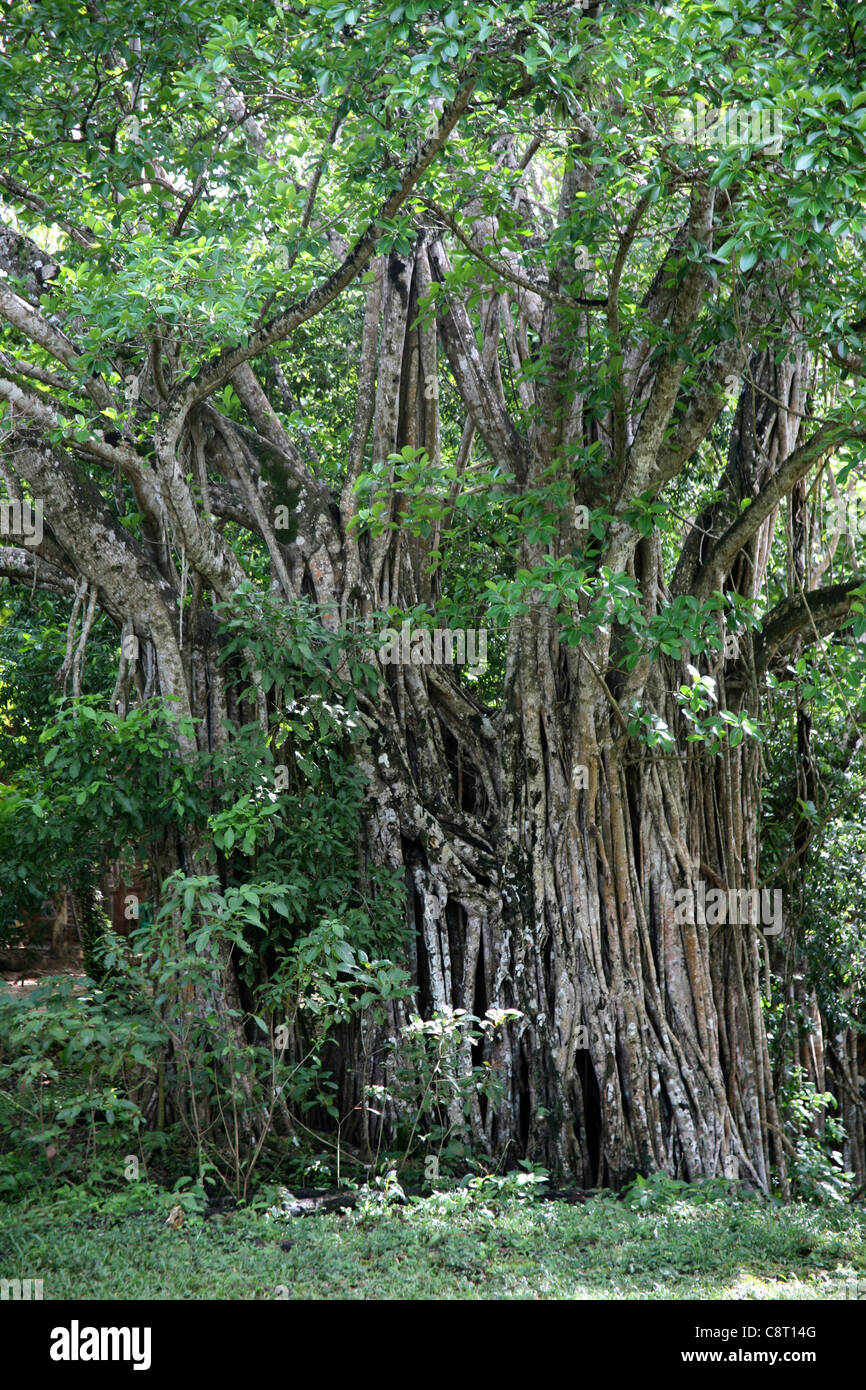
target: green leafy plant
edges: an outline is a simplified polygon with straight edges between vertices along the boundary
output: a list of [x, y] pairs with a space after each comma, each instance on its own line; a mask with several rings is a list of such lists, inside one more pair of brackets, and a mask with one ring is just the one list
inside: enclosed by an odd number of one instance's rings
[[156, 1070], [156, 1058], [167, 1037], [163, 1025], [144, 1007], [129, 1009], [85, 979], [80, 986], [65, 976], [47, 979], [25, 997], [17, 997], [0, 987], [0, 1189], [8, 1194], [40, 1182], [68, 1181], [83, 1170], [110, 1168], [119, 1182], [123, 1168], [123, 1154], [136, 1151], [145, 1120], [144, 1107]]
[[497, 1105], [503, 1093], [502, 1082], [490, 1062], [472, 1062], [472, 1048], [491, 1043], [497, 1030], [522, 1016], [518, 1010], [490, 1007], [482, 1019], [462, 1009], [442, 1010], [425, 1020], [415, 1013], [404, 1026], [393, 1048], [389, 1071], [393, 1080], [383, 1097], [392, 1104], [405, 1138], [400, 1171], [411, 1156], [422, 1150], [438, 1163], [461, 1159], [471, 1148], [473, 1120], [480, 1119], [480, 1104]]
[[848, 1200], [854, 1192], [854, 1175], [845, 1170], [840, 1146], [845, 1138], [844, 1129], [832, 1114], [839, 1104], [830, 1092], [821, 1093], [807, 1077], [802, 1066], [795, 1065], [790, 1068], [780, 1093], [780, 1111], [792, 1151], [789, 1163], [789, 1175], [793, 1191], [799, 1196], [812, 1200], [838, 1202]]

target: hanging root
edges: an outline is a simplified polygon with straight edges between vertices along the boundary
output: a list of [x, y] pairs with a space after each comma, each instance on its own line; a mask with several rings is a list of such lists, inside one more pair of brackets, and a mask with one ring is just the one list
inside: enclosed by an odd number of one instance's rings
[[83, 576], [76, 587], [75, 597], [67, 628], [65, 656], [62, 663], [55, 676], [55, 684], [61, 685], [65, 695], [68, 677], [73, 666], [74, 656], [75, 634], [78, 617], [88, 586], [88, 580]]
[[72, 664], [73, 697], [80, 697], [85, 653], [89, 635], [95, 620], [98, 592], [95, 586], [91, 590], [88, 605], [82, 625], [81, 633]]
[[117, 678], [110, 700], [111, 710], [125, 714], [131, 669], [127, 654], [127, 639], [133, 635], [133, 626], [131, 620], [127, 619], [123, 623], [121, 633], [121, 652]]

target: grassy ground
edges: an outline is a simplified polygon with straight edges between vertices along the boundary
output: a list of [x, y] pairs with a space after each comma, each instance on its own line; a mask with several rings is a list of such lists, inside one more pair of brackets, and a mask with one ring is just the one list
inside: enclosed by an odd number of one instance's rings
[[248, 1209], [209, 1217], [187, 1211], [178, 1230], [164, 1224], [171, 1198], [143, 1188], [97, 1204], [79, 1194], [61, 1203], [27, 1203], [0, 1207], [0, 1278], [43, 1278], [45, 1298], [388, 1299], [561, 1298], [572, 1299], [816, 1299], [866, 1297], [866, 1209], [862, 1206], [781, 1205], [734, 1191], [655, 1194], [624, 1201], [606, 1195], [575, 1206], [560, 1202], [458, 1191], [394, 1205], [380, 1205], [381, 1196], [349, 1212], [291, 1218]]

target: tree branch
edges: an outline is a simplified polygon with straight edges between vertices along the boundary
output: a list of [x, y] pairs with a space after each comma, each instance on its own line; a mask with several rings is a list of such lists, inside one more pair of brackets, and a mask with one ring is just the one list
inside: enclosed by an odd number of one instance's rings
[[509, 282], [545, 300], [567, 308], [578, 306], [606, 308], [607, 299], [577, 297], [555, 292], [515, 272], [502, 262], [498, 262], [480, 250], [461, 229], [457, 221], [438, 203], [423, 196], [418, 201], [433, 212], [471, 254], [478, 261], [493, 272], [498, 278]]
[[28, 339], [38, 345], [77, 376], [76, 389], [81, 385], [85, 391], [101, 409], [116, 407], [114, 399], [102, 379], [97, 376], [88, 376], [82, 383], [78, 361], [80, 353], [74, 343], [62, 332], [51, 324], [34, 308], [0, 281], [0, 315]]
[[781, 601], [764, 619], [761, 635], [754, 640], [755, 669], [759, 679], [772, 666], [784, 659], [796, 658], [803, 649], [825, 635], [838, 631], [850, 613], [853, 591], [863, 586], [863, 576], [810, 592], [804, 595], [794, 594]]
[[[461, 395], [492, 457], [498, 462], [507, 464], [520, 480], [525, 479], [528, 467], [527, 448], [505, 409], [504, 401], [495, 392], [478, 350], [473, 329], [462, 301], [448, 297], [446, 312], [439, 319], [440, 332]], [[434, 280], [443, 284], [451, 267], [441, 241], [437, 239], [427, 249]]]
[[163, 459], [174, 453], [190, 409], [226, 382], [237, 368], [275, 343], [284, 340], [301, 324], [322, 312], [359, 276], [374, 254], [381, 235], [381, 223], [392, 219], [445, 144], [451, 132], [468, 105], [474, 88], [474, 79], [470, 79], [444, 109], [436, 132], [422, 144], [418, 157], [404, 173], [397, 188], [383, 203], [375, 220], [371, 222], [338, 268], [302, 299], [280, 311], [258, 330], [250, 335], [245, 345], [224, 349], [219, 355], [202, 366], [195, 377], [185, 379], [172, 390], [168, 404], [156, 432], [157, 451]]
[[26, 284], [28, 302], [33, 306], [37, 305], [48, 284], [59, 275], [59, 266], [31, 239], [0, 220], [0, 270], [9, 277], [23, 280]]
[[57, 593], [65, 597], [75, 596], [76, 584], [74, 578], [29, 549], [15, 546], [0, 546], [0, 575], [19, 585]]
[[692, 590], [699, 601], [707, 598], [730, 569], [737, 554], [756, 533], [774, 509], [823, 454], [845, 439], [866, 439], [866, 429], [832, 422], [819, 428], [808, 441], [793, 452], [710, 550]]

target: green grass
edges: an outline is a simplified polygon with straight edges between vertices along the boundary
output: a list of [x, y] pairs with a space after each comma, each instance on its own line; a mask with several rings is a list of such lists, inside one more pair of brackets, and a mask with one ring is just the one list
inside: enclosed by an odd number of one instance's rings
[[256, 1299], [277, 1297], [281, 1285], [292, 1299], [440, 1299], [507, 1298], [626, 1299], [845, 1298], [852, 1280], [866, 1297], [866, 1214], [863, 1205], [820, 1207], [798, 1203], [787, 1207], [741, 1193], [674, 1195], [645, 1208], [604, 1195], [579, 1206], [510, 1197], [489, 1199], [459, 1191], [383, 1208], [328, 1215], [268, 1219], [262, 1211], [244, 1210], [209, 1218], [187, 1212], [181, 1230], [165, 1227], [165, 1214], [173, 1198], [147, 1189], [98, 1203], [79, 1194], [50, 1204], [21, 1203], [0, 1208], [0, 1278], [43, 1278], [45, 1299]]

